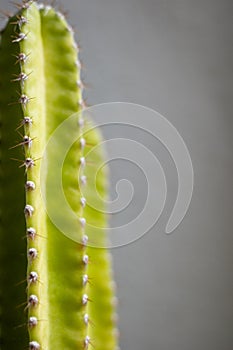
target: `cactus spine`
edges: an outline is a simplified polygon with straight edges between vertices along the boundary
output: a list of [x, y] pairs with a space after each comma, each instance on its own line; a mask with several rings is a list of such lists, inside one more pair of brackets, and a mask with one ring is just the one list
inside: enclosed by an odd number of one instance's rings
[[[87, 246], [88, 233], [85, 229], [85, 223], [106, 225], [106, 216], [102, 211], [94, 210], [86, 204], [93, 195], [91, 184], [95, 182], [93, 177], [103, 159], [102, 151], [93, 155], [89, 166], [84, 162], [88, 151], [101, 141], [99, 134], [95, 129], [85, 135], [85, 127], [81, 116], [77, 125], [77, 141], [68, 153], [63, 170], [63, 181], [66, 198], [77, 215], [77, 236], [82, 243], [74, 242], [61, 233], [50, 220], [47, 215], [41, 195], [40, 171], [41, 159], [48, 139], [62, 122], [71, 115], [82, 110], [84, 106], [77, 46], [75, 42], [73, 32], [62, 14], [49, 7], [30, 1], [23, 3], [17, 14], [9, 20], [1, 35], [0, 76], [1, 92], [1, 220], [0, 247], [1, 269], [0, 279], [1, 307], [0, 342], [2, 350], [21, 348], [48, 350], [58, 349], [83, 350], [93, 345], [96, 350], [115, 350], [117, 346], [115, 318], [114, 292], [109, 255], [104, 249], [98, 249]], [[56, 171], [56, 158], [63, 143], [70, 135], [65, 133], [62, 140], [51, 153], [46, 154], [48, 166], [47, 173], [47, 184], [52, 186]], [[102, 171], [96, 185], [103, 198], [107, 196], [107, 187], [106, 172]], [[16, 129], [20, 133], [21, 141], [15, 145]], [[80, 169], [80, 182], [76, 179]], [[15, 163], [11, 158], [19, 160], [19, 164]], [[26, 235], [26, 240], [20, 239]], [[106, 239], [102, 235], [100, 240]]]

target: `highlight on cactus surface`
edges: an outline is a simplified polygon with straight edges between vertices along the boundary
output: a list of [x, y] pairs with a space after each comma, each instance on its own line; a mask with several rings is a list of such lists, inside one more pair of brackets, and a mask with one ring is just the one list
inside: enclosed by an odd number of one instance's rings
[[[81, 65], [78, 56], [78, 50], [73, 31], [62, 14], [50, 6], [40, 4], [34, 1], [24, 1], [21, 5], [17, 5], [17, 12], [13, 17], [9, 17], [6, 27], [1, 31], [0, 56], [0, 83], [1, 91], [0, 100], [1, 122], [1, 206], [0, 253], [0, 291], [1, 295], [0, 316], [0, 346], [2, 350], [16, 349], [45, 350], [83, 350], [92, 346], [96, 350], [117, 350], [117, 342], [115, 294], [109, 253], [104, 249], [92, 248], [86, 223], [103, 227], [107, 226], [104, 199], [99, 210], [94, 208], [87, 203], [96, 201], [92, 186], [94, 182], [102, 198], [106, 198], [108, 190], [107, 171], [102, 169], [95, 180], [95, 175], [100, 165], [104, 160], [104, 151], [92, 152], [90, 163], [86, 161], [87, 153], [102, 141], [98, 130], [86, 131], [86, 121], [82, 114], [84, 103], [82, 96], [83, 86], [80, 73]], [[63, 188], [68, 203], [77, 216], [76, 228], [77, 240], [68, 239], [49, 219], [41, 194], [42, 180], [45, 189], [53, 186], [58, 171], [62, 171]], [[77, 133], [77, 140], [67, 154], [62, 170], [57, 168], [59, 155], [64, 142], [70, 138], [67, 130], [52, 151], [45, 152], [46, 144], [53, 133], [65, 119], [78, 112], [79, 118], [73, 132]], [[46, 157], [46, 177], [40, 178], [42, 157]], [[53, 197], [49, 199], [63, 217], [63, 208], [56, 207], [56, 188]], [[102, 242], [107, 238], [100, 234]]]

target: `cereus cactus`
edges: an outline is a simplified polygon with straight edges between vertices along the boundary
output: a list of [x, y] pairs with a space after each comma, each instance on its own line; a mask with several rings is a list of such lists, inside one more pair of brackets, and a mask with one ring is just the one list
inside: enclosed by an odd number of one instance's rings
[[[94, 185], [103, 199], [107, 197], [107, 172], [103, 168], [98, 172], [99, 167], [104, 161], [104, 153], [100, 150], [93, 152], [87, 161], [87, 155], [102, 140], [96, 128], [86, 132], [86, 120], [80, 112], [73, 130], [61, 132], [61, 137], [52, 149], [46, 150], [46, 144], [57, 128], [68, 118], [75, 113], [82, 111], [84, 107], [78, 50], [72, 30], [61, 13], [57, 12], [51, 7], [29, 1], [19, 6], [16, 15], [9, 19], [5, 29], [1, 32], [0, 69], [1, 147], [1, 177], [0, 286], [1, 299], [0, 346], [2, 350], [16, 349], [45, 350], [83, 350], [92, 346], [96, 350], [117, 350], [117, 338], [114, 289], [109, 252], [102, 248], [93, 247], [90, 233], [91, 227], [106, 227], [107, 217], [104, 210], [104, 203], [92, 207], [89, 202], [99, 203], [95, 190]], [[53, 186], [60, 171], [62, 171], [62, 181], [65, 197], [76, 216], [75, 228], [76, 236], [72, 240], [51, 221], [46, 208], [46, 201], [51, 202], [60, 218], [65, 214], [57, 201], [56, 190]], [[62, 170], [58, 168], [60, 150], [73, 132], [78, 136], [67, 153]], [[105, 236], [101, 231], [98, 237], [100, 247], [104, 245]], [[46, 165], [44, 171], [45, 177], [41, 176], [41, 169], [43, 161]], [[45, 188], [43, 199], [41, 187]], [[54, 194], [51, 199], [51, 187]]]

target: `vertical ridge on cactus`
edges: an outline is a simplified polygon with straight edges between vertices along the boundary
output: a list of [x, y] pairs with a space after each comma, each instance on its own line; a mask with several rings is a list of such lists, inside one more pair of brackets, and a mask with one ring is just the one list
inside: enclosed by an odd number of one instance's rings
[[[1, 349], [5, 350], [16, 347], [47, 350], [58, 349], [83, 350], [92, 345], [98, 350], [116, 350], [117, 344], [115, 317], [114, 292], [109, 254], [105, 249], [87, 247], [89, 232], [85, 230], [86, 222], [103, 227], [107, 226], [107, 216], [103, 213], [104, 203], [94, 210], [88, 206], [89, 200], [99, 201], [93, 197], [95, 180], [94, 175], [104, 158], [104, 153], [100, 150], [92, 153], [90, 165], [86, 162], [87, 144], [93, 148], [102, 140], [96, 128], [86, 132], [81, 117], [77, 126], [77, 142], [73, 144], [66, 157], [62, 171], [64, 191], [68, 202], [77, 215], [77, 241], [71, 240], [54, 226], [47, 214], [41, 193], [41, 181], [45, 181], [44, 185], [52, 187], [54, 178], [59, 171], [57, 159], [64, 142], [69, 139], [70, 134], [64, 132], [55, 149], [46, 153], [46, 178], [41, 178], [41, 162], [47, 142], [55, 130], [68, 118], [73, 114], [82, 111], [84, 104], [82, 97], [82, 85], [80, 75], [80, 64], [73, 32], [63, 16], [51, 7], [29, 1], [23, 3], [22, 7], [14, 17], [10, 18], [6, 27], [1, 34], [0, 60], [1, 112], [1, 215], [0, 248], [1, 270], [0, 278], [1, 308], [0, 338]], [[96, 186], [104, 199], [107, 195], [107, 172], [102, 170], [96, 181]], [[17, 131], [22, 139], [16, 145]], [[100, 235], [100, 243], [106, 239], [105, 235]], [[52, 200], [56, 207], [56, 192]], [[80, 182], [76, 177], [80, 170]], [[81, 191], [81, 186], [86, 184], [85, 190]], [[20, 161], [15, 163], [11, 158]]]

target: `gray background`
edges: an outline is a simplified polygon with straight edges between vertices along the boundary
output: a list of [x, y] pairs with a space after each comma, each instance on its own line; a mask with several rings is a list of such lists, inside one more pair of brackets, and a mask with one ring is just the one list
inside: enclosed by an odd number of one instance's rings
[[[228, 0], [108, 0], [76, 1], [66, 0], [64, 7], [69, 11], [70, 20], [75, 26], [83, 49], [82, 56], [86, 69], [82, 75], [92, 87], [85, 93], [90, 104], [114, 101], [134, 102], [155, 109], [172, 122], [184, 139], [189, 149], [194, 166], [195, 182], [193, 197], [189, 211], [182, 223], [171, 236], [164, 235], [164, 227], [174, 202], [177, 182], [172, 164], [157, 144], [153, 145], [142, 135], [140, 140], [160, 153], [161, 161], [168, 172], [169, 198], [164, 213], [156, 226], [145, 236], [133, 244], [113, 250], [115, 272], [118, 288], [121, 342], [121, 350], [188, 350], [231, 350], [233, 346], [233, 279], [232, 275], [233, 247], [232, 222], [233, 200], [232, 172], [233, 168], [232, 111], [233, 103], [232, 88], [233, 68], [233, 2]], [[124, 167], [112, 164], [115, 180], [122, 178], [122, 168], [135, 185], [134, 209], [140, 206], [143, 199], [143, 188], [140, 174], [130, 165]], [[1, 8], [9, 8], [8, 1], [2, 1]], [[111, 137], [112, 130], [104, 130], [106, 137]], [[123, 216], [114, 218], [115, 222], [123, 220]]]

